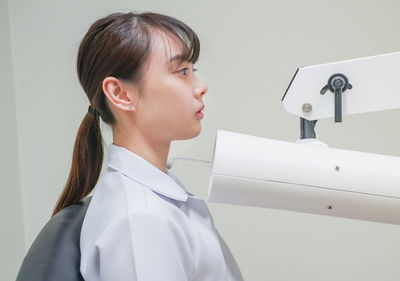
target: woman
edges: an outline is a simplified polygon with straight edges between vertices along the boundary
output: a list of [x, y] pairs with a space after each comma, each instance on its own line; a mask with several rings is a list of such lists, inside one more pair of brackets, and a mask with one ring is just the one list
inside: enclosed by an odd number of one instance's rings
[[[180, 21], [171, 17], [154, 13], [114, 13], [96, 21], [89, 29], [82, 41], [79, 49], [77, 67], [80, 82], [90, 102], [89, 109], [80, 126], [75, 143], [71, 171], [65, 188], [58, 202], [53, 215], [65, 207], [77, 202], [86, 196], [96, 187], [82, 226], [81, 239], [81, 272], [85, 280], [99, 280], [180, 281], [189, 280], [218, 281], [243, 279], [232, 255], [215, 228], [208, 208], [202, 199], [188, 193], [182, 183], [165, 169], [171, 141], [193, 138], [200, 134], [203, 105], [202, 99], [208, 88], [194, 73], [193, 65], [198, 59], [200, 47], [198, 38], [191, 28]], [[99, 118], [112, 127], [113, 141], [109, 146], [106, 170], [98, 181], [103, 161], [102, 139], [99, 124]]]

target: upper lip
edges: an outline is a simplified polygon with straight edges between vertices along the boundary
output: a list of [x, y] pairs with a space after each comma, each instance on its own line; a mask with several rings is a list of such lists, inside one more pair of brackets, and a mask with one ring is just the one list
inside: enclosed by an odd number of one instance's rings
[[203, 110], [204, 110], [205, 105], [203, 104], [198, 111], [199, 112]]

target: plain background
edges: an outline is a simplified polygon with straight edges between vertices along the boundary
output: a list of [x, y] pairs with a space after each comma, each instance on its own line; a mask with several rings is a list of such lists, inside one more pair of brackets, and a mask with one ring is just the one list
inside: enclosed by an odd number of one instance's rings
[[[222, 129], [252, 135], [294, 142], [299, 136], [299, 122], [297, 117], [285, 112], [280, 101], [297, 67], [400, 51], [400, 2], [379, 0], [361, 1], [327, 0], [309, 1], [209, 1], [148, 0], [144, 1], [20, 0], [0, 0], [0, 81], [2, 88], [0, 107], [1, 121], [1, 174], [0, 219], [2, 223], [0, 238], [0, 280], [14, 280], [23, 257], [38, 233], [50, 217], [52, 210], [69, 174], [73, 146], [77, 130], [87, 110], [88, 101], [79, 84], [75, 68], [77, 50], [81, 39], [93, 21], [111, 12], [122, 11], [151, 11], [163, 13], [179, 18], [196, 31], [201, 41], [202, 50], [197, 66], [199, 77], [209, 85], [209, 91], [203, 99], [206, 105], [201, 134], [195, 139], [172, 142], [169, 158], [186, 157], [211, 161], [216, 131]], [[400, 280], [400, 226], [329, 217], [278, 210], [208, 203], [217, 227], [234, 254], [246, 280], [256, 281], [267, 280], [283, 281], [296, 280], [375, 280]], [[400, 109], [344, 117], [343, 124], [335, 124], [332, 119], [320, 121], [317, 126], [317, 137], [332, 147], [400, 156]], [[174, 165], [172, 172], [180, 178], [190, 192], [206, 199], [210, 169], [197, 164], [180, 162]], [[107, 146], [112, 141], [110, 129], [102, 127]]]

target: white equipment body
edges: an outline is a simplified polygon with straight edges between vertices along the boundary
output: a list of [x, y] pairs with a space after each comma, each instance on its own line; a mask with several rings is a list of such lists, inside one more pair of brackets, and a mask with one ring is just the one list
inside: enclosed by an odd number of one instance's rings
[[324, 215], [342, 217], [394, 224], [400, 224], [400, 157], [390, 156], [331, 148], [319, 145], [286, 142], [226, 131], [218, 129], [215, 143], [208, 195], [208, 201], [213, 202], [250, 206], [273, 208]]

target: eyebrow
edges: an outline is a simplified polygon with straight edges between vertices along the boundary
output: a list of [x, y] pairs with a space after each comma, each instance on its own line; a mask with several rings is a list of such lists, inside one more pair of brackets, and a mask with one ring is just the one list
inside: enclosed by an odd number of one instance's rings
[[184, 57], [185, 56], [181, 53], [179, 54], [178, 54], [170, 58], [170, 63], [178, 60], [182, 60]]

